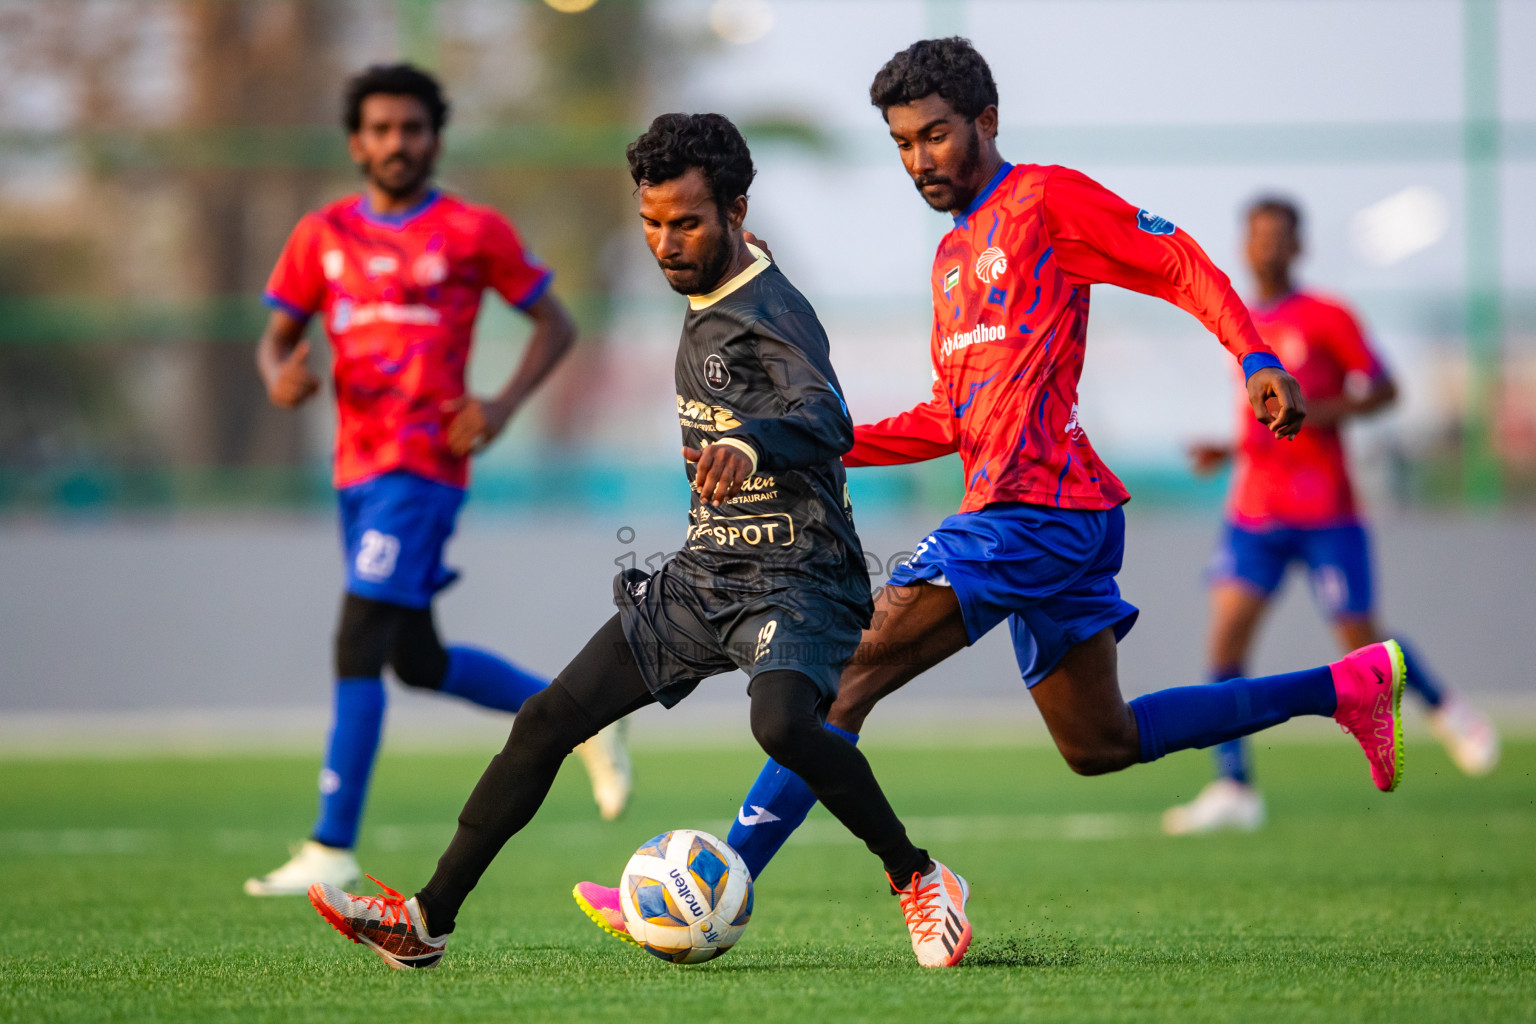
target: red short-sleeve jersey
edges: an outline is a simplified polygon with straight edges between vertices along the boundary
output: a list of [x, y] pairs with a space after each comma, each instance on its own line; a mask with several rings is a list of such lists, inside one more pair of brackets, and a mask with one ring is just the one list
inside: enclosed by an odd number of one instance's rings
[[[1242, 527], [1257, 529], [1280, 527], [1318, 528], [1353, 523], [1358, 516], [1342, 440], [1338, 427], [1306, 425], [1292, 441], [1279, 441], [1249, 413], [1240, 416], [1237, 455], [1229, 505], [1231, 520]], [[1372, 379], [1384, 374], [1383, 365], [1367, 342], [1354, 315], [1340, 303], [1311, 294], [1294, 293], [1272, 305], [1252, 310], [1257, 328], [1298, 381], [1308, 402], [1340, 397], [1353, 374]]]
[[1274, 360], [1228, 280], [1189, 236], [1167, 221], [1131, 205], [1079, 173], [1062, 167], [1005, 164], [939, 244], [932, 272], [932, 399], [901, 415], [856, 428], [854, 448], [844, 459], [851, 466], [914, 462], [958, 451], [963, 461], [966, 489], [960, 511], [974, 511], [994, 502], [1021, 502], [1073, 509], [1105, 510], [1128, 500], [1128, 492], [1093, 449], [1079, 420], [1077, 398], [1087, 335], [1090, 284], [1107, 282], [1165, 299], [1198, 316], [1236, 359]]
[[461, 488], [468, 482], [468, 461], [454, 456], [447, 447], [444, 402], [462, 396], [474, 325], [485, 289], [492, 288], [511, 304], [526, 310], [544, 293], [552, 273], [524, 250], [513, 226], [497, 212], [436, 191], [417, 208], [399, 215], [376, 215], [362, 196], [348, 197], [306, 215], [294, 229], [268, 281], [267, 302], [303, 319], [320, 313], [333, 350], [338, 421], [333, 482], [340, 488], [398, 469]]

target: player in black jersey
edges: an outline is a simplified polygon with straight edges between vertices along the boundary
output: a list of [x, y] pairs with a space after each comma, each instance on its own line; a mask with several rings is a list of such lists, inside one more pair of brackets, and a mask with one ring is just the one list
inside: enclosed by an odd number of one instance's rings
[[395, 967], [433, 967], [439, 962], [458, 909], [502, 846], [533, 818], [567, 753], [607, 724], [652, 702], [672, 706], [706, 678], [738, 668], [748, 673], [752, 732], [767, 753], [804, 779], [820, 801], [880, 858], [900, 901], [918, 959], [924, 966], [955, 966], [970, 943], [966, 882], [911, 843], [858, 748], [822, 724], [842, 672], [872, 614], [868, 578], [848, 502], [841, 456], [853, 443], [853, 426], [830, 363], [828, 340], [811, 306], [742, 231], [754, 169], [745, 142], [731, 122], [717, 114], [660, 116], [627, 151], [647, 241], [670, 285], [690, 301], [675, 366], [678, 411], [692, 495], [687, 541], [676, 557], [651, 576], [630, 569], [614, 580], [618, 612], [549, 686], [523, 704], [504, 750], [492, 760], [459, 816], [459, 827], [430, 882], [414, 896], [356, 897], [328, 884], [311, 888], [310, 901], [343, 934], [367, 945]]

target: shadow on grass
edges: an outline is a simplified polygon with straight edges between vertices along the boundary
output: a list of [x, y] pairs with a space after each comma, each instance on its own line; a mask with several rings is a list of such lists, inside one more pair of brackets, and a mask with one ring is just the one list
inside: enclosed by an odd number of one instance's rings
[[1058, 936], [1010, 937], [974, 943], [959, 966], [966, 968], [1062, 968], [1075, 966], [1081, 962], [1082, 955], [1076, 943]]
[[[836, 949], [795, 947], [759, 948], [744, 956], [726, 957], [698, 968], [707, 973], [736, 974], [787, 971], [870, 970], [903, 970], [916, 967], [909, 951], [844, 948]], [[973, 969], [1022, 968], [1043, 969], [1075, 967], [1083, 961], [1083, 954], [1077, 943], [1060, 935], [1028, 934], [974, 942], [959, 966]]]
[[726, 956], [696, 967], [686, 969], [688, 973], [733, 974], [791, 971], [875, 971], [897, 969], [907, 966], [911, 961], [910, 953], [904, 954], [895, 951], [854, 947], [827, 948], [808, 946], [754, 948], [749, 952]]

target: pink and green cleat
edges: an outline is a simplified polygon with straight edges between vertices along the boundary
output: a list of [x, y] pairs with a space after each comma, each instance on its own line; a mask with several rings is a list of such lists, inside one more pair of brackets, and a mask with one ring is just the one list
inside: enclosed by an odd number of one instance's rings
[[1404, 745], [1400, 707], [1406, 672], [1403, 652], [1394, 640], [1387, 641], [1358, 649], [1330, 666], [1337, 698], [1335, 719], [1346, 733], [1353, 735], [1361, 745], [1369, 761], [1374, 785], [1384, 793], [1395, 790], [1401, 779], [1404, 763]]
[[581, 910], [595, 923], [607, 933], [627, 943], [639, 945], [628, 932], [620, 901], [620, 892], [618, 888], [602, 886], [593, 882], [580, 882], [574, 887], [572, 894]]

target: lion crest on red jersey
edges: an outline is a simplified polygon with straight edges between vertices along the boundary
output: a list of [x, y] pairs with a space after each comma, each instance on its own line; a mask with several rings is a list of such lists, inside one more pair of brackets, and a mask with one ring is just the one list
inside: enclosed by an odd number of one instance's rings
[[976, 260], [975, 271], [977, 278], [983, 282], [990, 284], [995, 282], [1007, 271], [1008, 263], [1006, 255], [1001, 248], [994, 246], [985, 250]]

